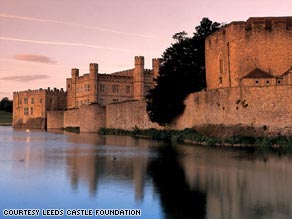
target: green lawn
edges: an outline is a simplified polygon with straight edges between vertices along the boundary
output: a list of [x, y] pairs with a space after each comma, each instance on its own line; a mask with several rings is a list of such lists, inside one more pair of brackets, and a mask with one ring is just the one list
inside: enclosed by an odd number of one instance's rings
[[7, 125], [12, 124], [12, 113], [1, 111], [0, 112], [0, 125]]

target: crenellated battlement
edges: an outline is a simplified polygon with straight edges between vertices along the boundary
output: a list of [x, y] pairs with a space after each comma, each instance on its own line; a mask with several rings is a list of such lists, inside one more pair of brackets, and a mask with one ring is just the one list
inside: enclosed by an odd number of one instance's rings
[[16, 94], [20, 95], [24, 95], [31, 94], [29, 95], [36, 94], [36, 95], [39, 94], [50, 93], [50, 94], [54, 93], [58, 94], [56, 93], [65, 93], [64, 89], [63, 88], [59, 89], [55, 88], [52, 89], [49, 87], [46, 89], [41, 88], [33, 90], [29, 89], [24, 91], [19, 91], [13, 92], [13, 95], [17, 95]]
[[110, 74], [112, 75], [127, 76], [133, 76], [134, 69], [127, 69], [129, 70], [125, 70], [112, 73]]
[[153, 70], [151, 69], [144, 69], [144, 74], [153, 75]]
[[268, 37], [274, 37], [277, 35], [282, 34], [292, 38], [292, 33], [291, 35], [292, 27], [292, 17], [250, 17], [246, 22], [242, 21], [238, 21], [232, 22], [209, 36], [206, 41], [206, 49], [214, 45], [218, 45], [234, 40], [241, 40], [239, 39], [250, 40], [251, 38]]
[[131, 76], [123, 76], [112, 74], [98, 74], [97, 76], [97, 80], [103, 81], [114, 82], [131, 82], [133, 81], [133, 77]]

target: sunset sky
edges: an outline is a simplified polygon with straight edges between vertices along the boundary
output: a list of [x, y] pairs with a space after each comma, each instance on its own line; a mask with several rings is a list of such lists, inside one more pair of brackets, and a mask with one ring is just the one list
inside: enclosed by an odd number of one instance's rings
[[292, 0], [168, 0], [67, 0], [0, 0], [0, 98], [7, 97], [12, 98], [12, 92], [17, 91], [50, 87], [65, 88], [65, 79], [70, 77], [71, 68], [79, 68], [81, 74], [88, 73], [89, 63], [95, 62], [99, 64], [99, 72], [108, 73], [133, 68], [134, 55], [141, 55], [145, 57], [146, 67], [151, 69], [151, 58], [160, 57], [163, 52], [172, 42], [172, 34], [184, 30], [191, 35], [203, 17], [207, 17], [213, 21], [228, 23], [232, 21], [246, 20], [250, 17], [273, 16], [292, 16]]

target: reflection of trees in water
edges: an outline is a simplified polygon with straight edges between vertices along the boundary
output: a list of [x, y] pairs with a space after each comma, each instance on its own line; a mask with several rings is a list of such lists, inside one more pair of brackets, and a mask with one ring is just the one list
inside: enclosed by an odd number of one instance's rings
[[178, 219], [191, 218], [205, 218], [206, 212], [206, 194], [205, 194], [198, 190], [191, 190], [186, 181], [183, 169], [179, 166], [177, 158], [177, 152], [170, 147], [161, 147], [159, 151], [160, 156], [156, 159], [151, 162], [148, 168], [149, 175], [153, 178], [154, 185], [158, 191], [161, 200], [161, 204], [165, 213], [165, 218], [169, 219], [170, 218]]

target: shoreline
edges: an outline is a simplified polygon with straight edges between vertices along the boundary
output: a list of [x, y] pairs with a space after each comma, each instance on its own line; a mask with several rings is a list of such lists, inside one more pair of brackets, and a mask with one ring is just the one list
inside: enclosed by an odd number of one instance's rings
[[136, 128], [130, 131], [128, 130], [119, 129], [101, 128], [98, 133], [102, 135], [111, 135], [130, 136], [138, 138], [145, 138], [167, 142], [171, 144], [176, 144], [181, 143], [193, 145], [211, 146], [229, 148], [227, 147], [240, 148], [244, 148], [248, 149], [253, 148], [277, 150], [278, 151], [292, 152], [292, 136], [263, 137], [239, 136], [233, 136], [228, 138], [222, 139], [211, 137], [205, 136], [199, 133], [194, 129], [190, 129], [190, 128], [178, 131], [179, 130], [168, 130], [146, 129], [144, 130]]

